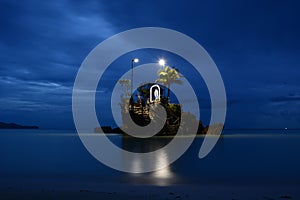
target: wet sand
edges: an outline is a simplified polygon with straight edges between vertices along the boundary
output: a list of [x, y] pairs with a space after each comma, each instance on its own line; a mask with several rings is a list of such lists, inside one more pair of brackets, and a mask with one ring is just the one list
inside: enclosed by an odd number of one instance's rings
[[143, 200], [152, 199], [156, 200], [161, 199], [193, 199], [197, 200], [228, 199], [235, 200], [244, 199], [260, 199], [264, 200], [287, 199], [300, 199], [300, 185], [226, 185], [222, 184], [206, 185], [189, 184], [162, 186], [146, 185], [135, 185], [124, 183], [119, 183], [115, 184], [109, 183], [101, 183], [87, 180], [83, 181], [75, 178], [71, 180], [61, 180], [49, 178], [45, 179], [39, 178], [28, 178], [21, 180], [6, 180], [8, 184], [0, 186], [1, 199], [56, 199], [77, 199], [81, 200], [86, 199], [113, 199], [120, 200], [139, 199]]

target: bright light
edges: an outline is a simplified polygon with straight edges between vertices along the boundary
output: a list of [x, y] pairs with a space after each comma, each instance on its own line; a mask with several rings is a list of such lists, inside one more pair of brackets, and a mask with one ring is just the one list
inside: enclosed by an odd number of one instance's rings
[[139, 59], [138, 58], [134, 58], [133, 61], [134, 63], [138, 63], [139, 61]]
[[158, 65], [164, 66], [166, 63], [164, 59], [160, 59], [158, 63], [160, 64]]

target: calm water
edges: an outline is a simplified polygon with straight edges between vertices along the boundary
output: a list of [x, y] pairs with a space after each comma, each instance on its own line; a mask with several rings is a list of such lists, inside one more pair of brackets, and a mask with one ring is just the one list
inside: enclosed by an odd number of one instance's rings
[[[19, 181], [35, 178], [53, 178], [59, 182], [61, 179], [84, 180], [91, 180], [98, 182], [161, 185], [184, 184], [246, 184], [250, 183], [257, 184], [300, 184], [300, 162], [299, 158], [300, 148], [300, 131], [258, 131], [239, 134], [239, 132], [229, 131], [219, 141], [211, 153], [203, 159], [198, 159], [198, 154], [203, 138], [198, 136], [187, 152], [178, 160], [167, 168], [156, 172], [144, 174], [129, 174], [116, 171], [105, 166], [91, 156], [82, 144], [78, 136], [73, 131], [29, 130], [0, 130], [0, 184], [3, 186], [8, 181], [14, 180]], [[127, 138], [123, 138], [118, 135], [111, 135], [110, 139], [116, 144], [132, 151], [140, 152], [153, 150], [165, 145], [171, 138], [155, 138], [150, 140], [139, 140]], [[159, 158], [153, 161], [159, 163], [165, 161]]]

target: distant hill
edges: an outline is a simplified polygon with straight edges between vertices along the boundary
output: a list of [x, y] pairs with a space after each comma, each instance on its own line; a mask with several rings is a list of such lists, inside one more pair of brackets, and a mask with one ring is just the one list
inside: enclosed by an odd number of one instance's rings
[[39, 127], [37, 126], [31, 126], [21, 125], [13, 123], [8, 123], [0, 122], [0, 129], [39, 129]]

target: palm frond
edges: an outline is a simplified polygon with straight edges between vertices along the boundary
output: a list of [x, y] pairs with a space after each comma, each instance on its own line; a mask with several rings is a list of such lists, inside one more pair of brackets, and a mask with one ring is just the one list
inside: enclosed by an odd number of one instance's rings
[[175, 68], [172, 68], [168, 66], [166, 66], [162, 69], [158, 70], [157, 74], [158, 74], [159, 77], [156, 81], [168, 87], [169, 88], [171, 84], [182, 84], [182, 80], [177, 80], [182, 77], [179, 73]]

